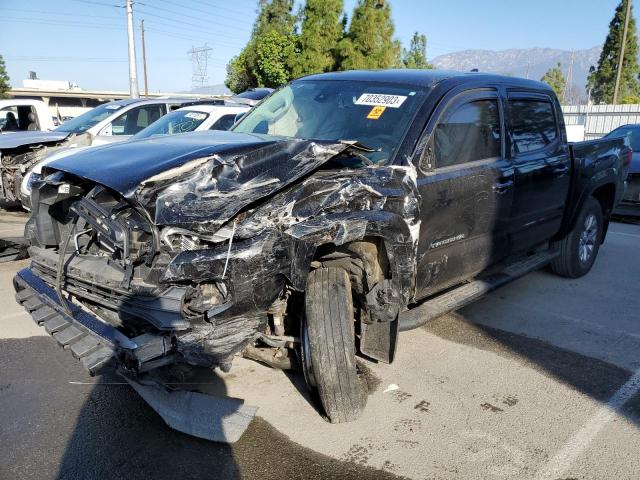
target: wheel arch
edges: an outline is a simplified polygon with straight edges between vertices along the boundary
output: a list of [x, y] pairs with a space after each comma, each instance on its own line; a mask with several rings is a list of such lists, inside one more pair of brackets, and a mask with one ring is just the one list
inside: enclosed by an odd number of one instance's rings
[[607, 233], [611, 214], [615, 205], [616, 193], [616, 187], [614, 183], [606, 183], [599, 186], [591, 192], [591, 196], [595, 198], [599, 203], [601, 207], [603, 216], [603, 227], [602, 236], [599, 242], [603, 243]]

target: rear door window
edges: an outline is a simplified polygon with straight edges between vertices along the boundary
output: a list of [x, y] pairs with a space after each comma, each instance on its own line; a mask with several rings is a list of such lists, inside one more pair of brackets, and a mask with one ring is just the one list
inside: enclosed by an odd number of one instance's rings
[[164, 115], [164, 105], [147, 105], [142, 107], [133, 108], [116, 119], [112, 123], [112, 135], [133, 135], [139, 132], [160, 118]]
[[509, 105], [511, 121], [511, 130], [515, 153], [524, 153], [542, 149], [554, 141], [558, 137], [556, 120], [552, 103], [550, 101], [517, 99], [509, 101]]

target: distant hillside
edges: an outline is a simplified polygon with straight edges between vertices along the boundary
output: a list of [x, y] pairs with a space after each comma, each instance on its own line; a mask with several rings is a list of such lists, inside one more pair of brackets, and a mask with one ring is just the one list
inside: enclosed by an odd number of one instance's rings
[[[480, 71], [505, 74], [539, 80], [547, 70], [560, 62], [565, 76], [569, 68], [572, 52], [564, 50], [545, 48], [531, 48], [529, 49], [510, 49], [501, 51], [481, 50], [466, 50], [443, 55], [433, 58], [432, 63], [439, 69], [466, 71], [476, 68]], [[601, 51], [601, 47], [594, 47], [586, 50], [577, 50], [573, 52], [573, 64], [572, 83], [578, 91], [584, 92], [589, 66], [596, 65]]]
[[223, 84], [215, 84], [217, 85], [205, 86], [207, 87], [194, 88], [190, 90], [182, 93], [200, 94], [209, 95], [230, 95], [232, 92]]

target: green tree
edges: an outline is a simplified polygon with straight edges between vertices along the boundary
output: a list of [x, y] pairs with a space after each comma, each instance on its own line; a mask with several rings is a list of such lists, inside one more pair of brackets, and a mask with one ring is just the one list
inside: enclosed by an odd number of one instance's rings
[[566, 80], [563, 73], [561, 69], [561, 64], [559, 61], [556, 66], [549, 69], [544, 75], [541, 79], [541, 81], [547, 83], [554, 91], [561, 102], [563, 101], [563, 99], [566, 87]]
[[6, 71], [5, 63], [1, 54], [0, 57], [0, 98], [8, 98], [7, 92], [11, 89], [10, 83], [10, 79]]
[[336, 58], [337, 54], [336, 49], [344, 33], [343, 0], [307, 0], [302, 13], [301, 32], [298, 41], [298, 54], [293, 65], [293, 78], [308, 74], [325, 72], [335, 69], [337, 62]]
[[405, 68], [412, 69], [432, 69], [435, 67], [427, 62], [426, 51], [426, 45], [427, 41], [425, 35], [421, 35], [417, 32], [415, 32], [411, 40], [410, 47], [408, 50], [403, 50], [403, 63]]
[[[591, 90], [592, 99], [597, 103], [612, 103], [617, 70], [619, 64], [626, 10], [628, 0], [622, 0], [615, 10], [614, 16], [609, 25], [609, 31], [602, 50], [596, 70], [589, 75], [587, 87]], [[638, 75], [640, 71], [638, 64], [638, 44], [636, 34], [636, 23], [632, 13], [629, 19], [618, 97], [618, 103], [640, 103], [640, 86], [638, 82]]]
[[291, 71], [290, 60], [294, 57], [296, 50], [295, 38], [292, 34], [286, 35], [275, 30], [271, 30], [262, 36], [260, 42], [256, 44], [256, 59], [254, 68], [254, 72], [258, 85], [267, 87], [276, 88], [281, 86], [291, 79]]
[[394, 31], [394, 25], [391, 18], [391, 10], [388, 0], [359, 0], [354, 9], [348, 31], [344, 38], [340, 41], [339, 48], [340, 63], [339, 68], [343, 70], [358, 69], [381, 69], [401, 66], [401, 46], [399, 41], [393, 39]]
[[248, 59], [249, 55], [245, 47], [239, 55], [231, 59], [227, 66], [227, 76], [224, 84], [234, 93], [239, 93], [253, 87], [257, 86], [258, 84]]
[[[276, 87], [291, 79], [291, 66], [294, 59], [296, 31], [296, 17], [292, 13], [294, 0], [260, 0], [258, 16], [254, 25], [251, 38], [239, 55], [231, 59], [227, 67], [227, 76], [225, 83], [229, 89], [236, 93], [253, 87], [262, 86]], [[283, 52], [276, 52], [274, 48], [282, 48]], [[294, 48], [290, 48], [290, 43], [294, 43]], [[274, 83], [278, 79], [282, 83]], [[283, 76], [282, 71], [288, 74]]]

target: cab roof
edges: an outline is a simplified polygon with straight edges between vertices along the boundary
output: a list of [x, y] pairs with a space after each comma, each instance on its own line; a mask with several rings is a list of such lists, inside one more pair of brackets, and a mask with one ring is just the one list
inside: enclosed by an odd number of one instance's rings
[[478, 72], [465, 72], [441, 70], [397, 69], [387, 70], [353, 70], [310, 75], [296, 81], [318, 80], [361, 81], [371, 82], [392, 83], [428, 88], [442, 82], [450, 82], [452, 86], [466, 84], [487, 83], [541, 90], [552, 90], [547, 84], [537, 81], [501, 75]]

